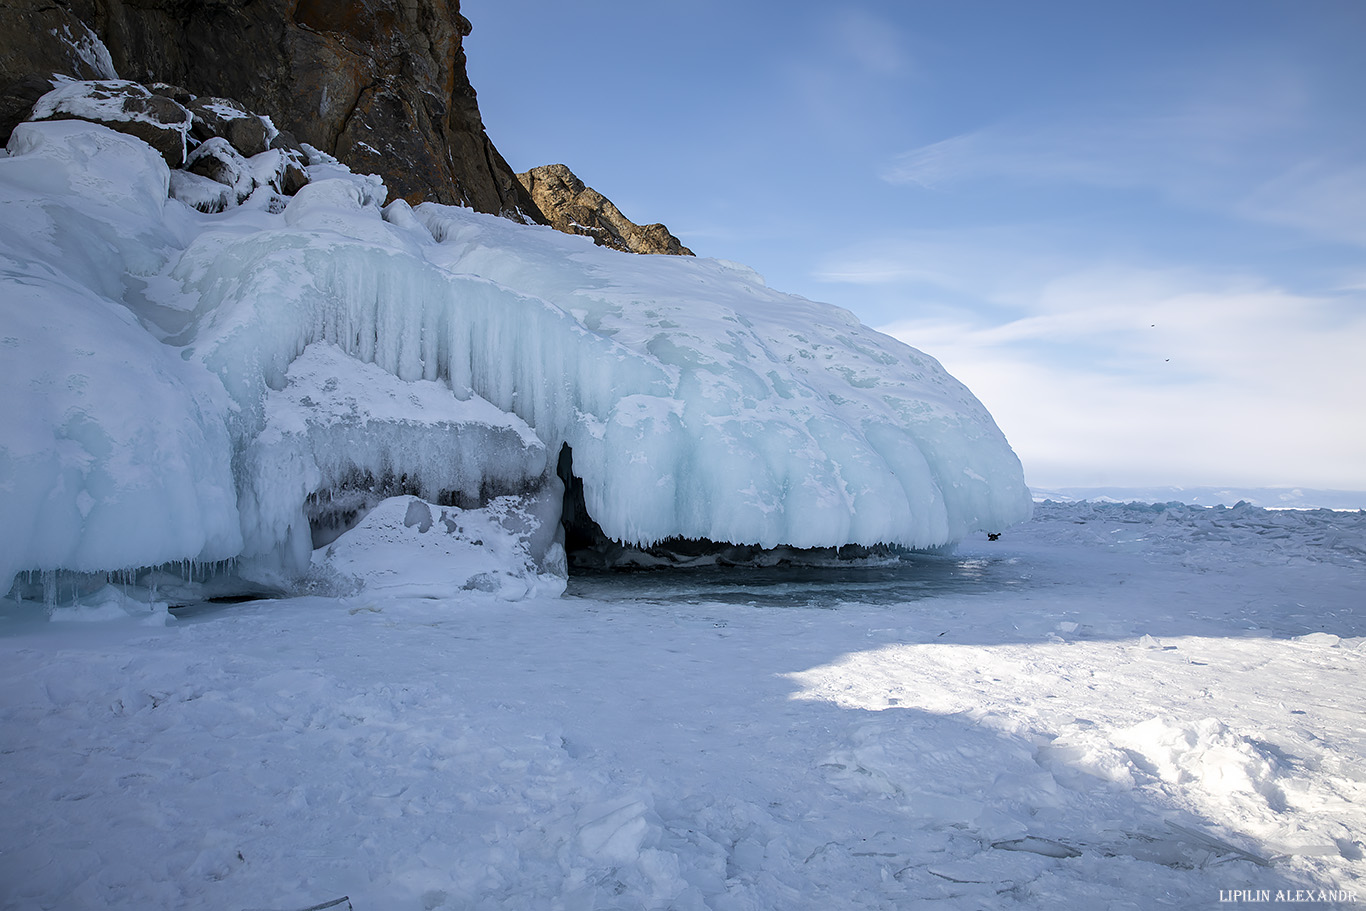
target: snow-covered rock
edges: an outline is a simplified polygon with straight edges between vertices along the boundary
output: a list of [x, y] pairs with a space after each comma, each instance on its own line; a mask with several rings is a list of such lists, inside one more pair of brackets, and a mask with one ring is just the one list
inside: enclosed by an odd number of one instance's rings
[[266, 151], [278, 132], [268, 118], [248, 112], [235, 102], [229, 99], [210, 97], [196, 97], [187, 106], [195, 120], [191, 131], [197, 140], [206, 141], [218, 137], [224, 138], [244, 156], [249, 158]]
[[187, 140], [193, 119], [189, 111], [173, 99], [154, 93], [138, 83], [125, 80], [78, 81], [58, 77], [58, 86], [39, 99], [31, 114], [33, 120], [78, 119], [102, 124], [146, 141], [160, 153], [171, 167], [178, 167], [186, 161]]
[[215, 137], [201, 143], [186, 159], [186, 170], [200, 175], [231, 188], [233, 195], [232, 203], [236, 204], [247, 198], [256, 187], [252, 169], [246, 158], [225, 138]]
[[205, 213], [218, 213], [240, 202], [238, 195], [231, 186], [195, 172], [184, 170], [171, 170], [170, 175], [169, 193], [171, 198], [178, 200], [193, 208]]

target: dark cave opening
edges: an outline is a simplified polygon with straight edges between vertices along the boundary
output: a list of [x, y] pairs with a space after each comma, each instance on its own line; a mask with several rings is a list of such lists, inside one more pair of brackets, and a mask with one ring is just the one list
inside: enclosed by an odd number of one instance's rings
[[562, 445], [557, 462], [556, 472], [564, 487], [561, 521], [565, 536], [565, 548], [571, 570], [576, 567], [576, 555], [600, 552], [614, 544], [588, 512], [585, 501], [583, 480], [572, 473], [572, 450], [567, 443]]
[[677, 537], [665, 539], [646, 547], [624, 544], [610, 538], [592, 517], [586, 506], [583, 480], [573, 473], [572, 450], [567, 443], [562, 445], [557, 462], [557, 474], [564, 486], [561, 524], [564, 531], [567, 562], [570, 573], [604, 571], [619, 572], [684, 567], [772, 567], [790, 565], [846, 565], [853, 561], [894, 559], [911, 551], [894, 545], [849, 545], [820, 548], [773, 547]]

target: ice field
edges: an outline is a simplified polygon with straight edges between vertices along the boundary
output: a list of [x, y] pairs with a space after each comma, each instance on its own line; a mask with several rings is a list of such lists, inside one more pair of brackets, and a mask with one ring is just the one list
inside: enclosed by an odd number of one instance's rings
[[0, 768], [7, 811], [0, 819], [0, 908], [303, 908], [347, 895], [354, 909], [1218, 908], [1235, 889], [1316, 898], [1315, 907], [1353, 907], [1366, 869], [1366, 686], [1366, 514], [1041, 503], [1034, 519], [993, 542], [974, 535], [954, 555], [913, 558], [907, 565], [778, 572], [736, 568], [571, 577], [567, 595], [510, 602], [477, 590], [445, 598], [374, 595], [186, 606], [169, 617], [136, 604], [54, 609], [5, 601], [0, 621]]
[[[1357, 905], [1366, 829], [1366, 512], [1048, 502], [1032, 506], [1021, 464], [984, 406], [930, 356], [861, 325], [848, 311], [770, 289], [751, 269], [728, 261], [623, 254], [547, 229], [443, 205], [388, 202], [383, 184], [306, 148], [307, 184], [285, 196], [281, 149], [241, 158], [232, 186], [174, 169], [141, 140], [77, 119], [20, 124], [0, 158], [0, 854], [0, 909], [489, 909], [786, 911], [790, 909], [1205, 908], [1266, 896], [1261, 905]], [[109, 87], [64, 81], [47, 101], [78, 118], [111, 98]]]

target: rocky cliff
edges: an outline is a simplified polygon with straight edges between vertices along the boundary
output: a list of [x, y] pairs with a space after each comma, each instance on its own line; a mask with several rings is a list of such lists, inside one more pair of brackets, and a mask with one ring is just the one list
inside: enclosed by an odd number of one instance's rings
[[538, 223], [546, 221], [484, 131], [474, 91], [467, 78], [462, 40], [471, 32], [456, 0], [81, 0], [0, 0], [0, 141], [50, 87], [53, 72], [81, 79], [125, 78], [145, 84], [166, 83], [198, 96], [227, 97], [244, 109], [268, 115], [279, 128], [361, 172], [381, 174], [392, 198], [429, 199]]
[[638, 225], [626, 218], [612, 202], [600, 193], [588, 187], [563, 164], [552, 164], [531, 169], [516, 176], [553, 227], [566, 233], [590, 236], [599, 245], [634, 253], [693, 255], [663, 224]]
[[[454, 204], [591, 237], [599, 244], [630, 252], [693, 255], [663, 224], [637, 225], [563, 165], [548, 165], [515, 175], [487, 136], [467, 73], [463, 41], [472, 27], [452, 0], [0, 0], [0, 145], [6, 141], [15, 124], [32, 116], [35, 102], [53, 88], [53, 73], [81, 80], [129, 80], [141, 85], [107, 88], [122, 97], [117, 128], [140, 136], [159, 148], [173, 168], [186, 167], [246, 194], [252, 186], [223, 174], [234, 166], [225, 143], [247, 158], [269, 147], [288, 151], [307, 144], [340, 160], [355, 172], [380, 174], [392, 198]], [[304, 158], [287, 156], [271, 186], [289, 194], [300, 179], [290, 169]], [[230, 204], [214, 195], [181, 179], [179, 186], [202, 208]], [[190, 162], [198, 143], [223, 139], [208, 161]], [[269, 138], [238, 136], [242, 130], [260, 131], [263, 122]], [[88, 116], [55, 109], [44, 116]], [[236, 112], [219, 124], [221, 111]]]

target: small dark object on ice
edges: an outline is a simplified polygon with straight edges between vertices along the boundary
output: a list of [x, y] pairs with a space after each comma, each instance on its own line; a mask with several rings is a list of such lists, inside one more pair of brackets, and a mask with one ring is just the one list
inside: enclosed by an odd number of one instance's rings
[[988, 533], [987, 537], [989, 541], [997, 541], [1000, 537], [1001, 533]]
[[[349, 911], [354, 911], [348, 896], [341, 896], [343, 897], [295, 910], [298, 911], [323, 911], [341, 906], [345, 902], [345, 908]], [[269, 909], [244, 909], [244, 911], [269, 911]]]

